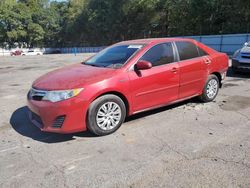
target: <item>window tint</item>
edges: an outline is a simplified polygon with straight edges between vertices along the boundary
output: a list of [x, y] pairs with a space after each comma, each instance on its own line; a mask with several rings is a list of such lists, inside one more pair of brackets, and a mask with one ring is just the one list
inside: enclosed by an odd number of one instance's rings
[[141, 59], [141, 60], [145, 60], [151, 62], [153, 66], [157, 66], [174, 62], [174, 58], [173, 49], [171, 43], [163, 43], [165, 44], [160, 44], [153, 47], [147, 52], [143, 56]]
[[199, 56], [204, 56], [208, 55], [204, 50], [199, 47], [197, 47], [199, 52]]
[[199, 53], [196, 45], [190, 42], [176, 42], [176, 45], [179, 53], [180, 59], [181, 60], [185, 60], [194, 58], [199, 57]]

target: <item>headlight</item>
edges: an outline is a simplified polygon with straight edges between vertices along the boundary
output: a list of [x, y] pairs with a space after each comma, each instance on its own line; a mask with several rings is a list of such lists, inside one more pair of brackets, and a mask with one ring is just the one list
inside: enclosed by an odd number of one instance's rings
[[241, 50], [237, 50], [233, 55], [233, 58], [236, 58], [238, 55], [240, 51]]
[[78, 89], [66, 90], [54, 91], [50, 91], [46, 92], [46, 94], [43, 98], [42, 100], [45, 100], [53, 102], [57, 102], [71, 98], [77, 96], [83, 89], [84, 88], [80, 88]]

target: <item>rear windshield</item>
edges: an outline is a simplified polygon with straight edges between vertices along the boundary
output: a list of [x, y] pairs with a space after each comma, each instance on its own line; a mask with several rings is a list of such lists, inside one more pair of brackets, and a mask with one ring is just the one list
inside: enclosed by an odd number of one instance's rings
[[144, 46], [142, 45], [118, 45], [120, 46], [115, 46], [105, 49], [97, 54], [93, 57], [86, 61], [84, 64], [99, 67], [118, 68], [122, 67], [129, 58], [133, 55]]

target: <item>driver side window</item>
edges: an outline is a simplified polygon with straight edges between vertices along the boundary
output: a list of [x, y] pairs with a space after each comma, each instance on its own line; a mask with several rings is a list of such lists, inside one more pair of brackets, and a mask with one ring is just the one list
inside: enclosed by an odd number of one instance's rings
[[162, 43], [164, 44], [159, 44], [153, 47], [148, 51], [144, 54], [140, 60], [143, 60], [151, 62], [153, 66], [158, 66], [166, 64], [173, 63], [174, 61], [174, 55], [172, 45], [171, 43]]

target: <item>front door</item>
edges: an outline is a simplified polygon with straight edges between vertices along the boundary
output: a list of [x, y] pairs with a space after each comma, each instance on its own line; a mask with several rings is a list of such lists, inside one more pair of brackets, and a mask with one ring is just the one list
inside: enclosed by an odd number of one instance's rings
[[174, 54], [173, 51], [173, 47], [171, 43], [162, 43], [164, 44], [159, 44], [153, 47], [143, 55], [140, 59], [148, 61], [152, 63], [153, 67], [147, 70], [141, 70], [140, 72], [132, 71], [129, 72], [130, 84], [130, 90], [133, 102], [133, 111], [139, 111], [169, 103], [169, 102], [177, 100], [178, 96], [179, 88], [179, 68], [178, 62], [175, 62]]

